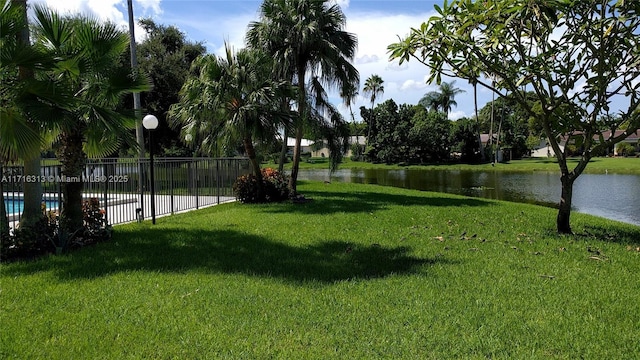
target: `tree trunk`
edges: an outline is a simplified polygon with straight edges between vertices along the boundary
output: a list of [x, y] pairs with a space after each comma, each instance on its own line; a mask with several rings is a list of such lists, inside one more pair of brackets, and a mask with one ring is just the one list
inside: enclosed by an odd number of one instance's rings
[[22, 216], [20, 220], [20, 227], [22, 228], [34, 226], [42, 218], [43, 214], [41, 206], [42, 202], [42, 185], [38, 178], [41, 176], [41, 160], [39, 156], [31, 159], [24, 159], [24, 176], [30, 176], [37, 181], [24, 181], [23, 193], [24, 205]]
[[290, 180], [289, 185], [290, 192], [293, 196], [297, 194], [296, 186], [299, 167], [301, 155], [301, 142], [303, 134], [303, 127], [300, 123], [296, 130], [296, 137], [294, 149], [293, 154], [293, 161]]
[[284, 164], [286, 160], [286, 156], [288, 148], [287, 143], [288, 136], [288, 132], [286, 128], [284, 129], [283, 138], [283, 143], [281, 148], [280, 159], [279, 157], [278, 171], [282, 173], [284, 170]]
[[558, 233], [563, 234], [571, 234], [572, 232], [570, 224], [570, 220], [572, 200], [572, 194], [574, 179], [567, 175], [563, 174], [561, 177], [561, 183], [562, 189], [558, 215], [557, 218], [557, 229]]
[[260, 166], [257, 160], [255, 149], [253, 145], [252, 140], [250, 136], [245, 136], [243, 140], [245, 151], [250, 160], [253, 170], [255, 176], [257, 181], [257, 202], [264, 202], [265, 198], [264, 185], [261, 171]]
[[[2, 252], [5, 248], [6, 242], [8, 241], [10, 232], [9, 231], [9, 225], [4, 199], [4, 192], [3, 183], [4, 182], [0, 181], [0, 252]], [[3, 167], [1, 162], [0, 164], [0, 179], [3, 174]], [[0, 253], [0, 260], [2, 259], [2, 253]]]
[[[86, 156], [83, 151], [83, 138], [81, 129], [74, 129], [72, 130], [63, 132], [60, 138], [60, 145], [57, 156], [62, 165], [61, 171], [64, 179], [61, 185], [63, 198], [60, 220], [61, 229], [68, 234], [72, 234], [83, 226], [82, 196], [83, 184], [82, 174], [84, 169]], [[63, 247], [67, 244], [61, 244]]]
[[[25, 180], [23, 189], [24, 203], [24, 208], [20, 223], [21, 228], [33, 226], [39, 221], [43, 214], [41, 210], [42, 194], [42, 186], [40, 181], [32, 181], [26, 182]], [[38, 153], [24, 159], [24, 176], [30, 176], [34, 179], [38, 180], [41, 174], [40, 169], [40, 154]], [[28, 25], [21, 29], [17, 42], [27, 45], [30, 44], [30, 39]], [[34, 75], [32, 69], [25, 67], [19, 67], [19, 72], [18, 76], [19, 80], [33, 79]], [[27, 17], [27, 4], [26, 0], [12, 0], [12, 2], [21, 8], [24, 24], [28, 24]], [[37, 132], [40, 132], [40, 127], [33, 123], [33, 119], [28, 119], [30, 128]]]
[[297, 103], [299, 117], [296, 126], [296, 137], [293, 155], [293, 161], [289, 185], [290, 194], [294, 197], [297, 193], [297, 180], [301, 154], [301, 142], [303, 134], [304, 123], [304, 119], [306, 115], [306, 100], [305, 77], [305, 72], [306, 70], [304, 66], [299, 65], [297, 69], [298, 91], [298, 105]]

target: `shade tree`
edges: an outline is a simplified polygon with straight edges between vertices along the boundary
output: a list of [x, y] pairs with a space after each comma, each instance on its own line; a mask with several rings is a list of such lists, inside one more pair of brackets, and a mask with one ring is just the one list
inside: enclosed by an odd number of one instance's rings
[[[623, 140], [640, 127], [640, 73], [636, 70], [640, 62], [640, 2], [632, 1], [586, 0], [582, 1], [558, 0], [541, 2], [520, 0], [455, 0], [435, 7], [437, 14], [417, 28], [412, 29], [409, 35], [388, 47], [390, 58], [404, 62], [413, 59], [427, 66], [430, 71], [429, 80], [439, 83], [443, 75], [469, 80], [501, 96], [509, 93], [526, 111], [530, 116], [538, 119], [550, 144], [556, 155], [561, 174], [561, 195], [556, 225], [559, 233], [571, 233], [570, 218], [574, 182], [582, 173], [593, 156]], [[606, 137], [601, 118], [615, 112], [620, 123], [628, 122], [627, 130]], [[573, 141], [584, 149], [578, 163], [571, 169], [567, 161], [568, 147], [560, 148], [561, 141]], [[538, 109], [530, 104], [528, 97], [530, 90], [536, 94]], [[483, 73], [491, 75], [498, 80], [493, 82], [479, 75]]]

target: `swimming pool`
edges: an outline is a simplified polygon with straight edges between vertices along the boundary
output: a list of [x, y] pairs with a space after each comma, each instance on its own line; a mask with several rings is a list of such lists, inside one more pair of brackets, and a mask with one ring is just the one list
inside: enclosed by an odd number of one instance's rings
[[[17, 214], [23, 213], [24, 205], [24, 199], [5, 199], [5, 208], [8, 215]], [[54, 200], [44, 200], [45, 205], [47, 210], [53, 209], [57, 209], [59, 205], [58, 206], [58, 201]]]

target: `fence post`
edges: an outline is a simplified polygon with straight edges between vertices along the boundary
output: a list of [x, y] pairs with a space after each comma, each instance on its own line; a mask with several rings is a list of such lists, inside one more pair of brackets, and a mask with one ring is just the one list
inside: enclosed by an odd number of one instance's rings
[[195, 159], [194, 168], [195, 166], [195, 180], [194, 178], [195, 186], [195, 193], [196, 209], [199, 209], [199, 178], [198, 165], [198, 161], [199, 160]]
[[174, 191], [173, 172], [174, 162], [168, 162], [167, 160], [167, 162], [169, 166], [169, 175], [170, 181], [169, 185], [170, 189], [170, 203], [171, 211], [170, 211], [173, 216], [174, 212]]
[[109, 174], [107, 162], [103, 160], [103, 173], [105, 177], [104, 186], [104, 210], [105, 212], [104, 217], [105, 225], [108, 225], [108, 194], [109, 178]]
[[219, 165], [220, 159], [216, 159], [216, 193], [217, 201], [216, 199], [217, 204], [220, 204], [220, 167]]

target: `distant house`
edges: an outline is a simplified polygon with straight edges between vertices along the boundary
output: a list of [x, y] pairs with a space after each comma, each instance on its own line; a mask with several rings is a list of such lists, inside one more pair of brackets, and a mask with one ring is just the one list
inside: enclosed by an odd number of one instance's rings
[[[547, 143], [546, 139], [541, 139], [540, 144], [532, 152], [531, 157], [552, 157], [556, 155], [552, 147]], [[623, 141], [632, 145], [636, 148], [636, 151], [640, 151], [640, 142], [639, 144], [640, 137], [639, 135], [640, 131], [636, 131], [630, 135]], [[602, 134], [605, 140], [611, 138], [611, 131], [606, 131]], [[559, 145], [563, 152], [567, 141], [566, 139], [562, 139]], [[613, 136], [620, 136], [625, 130], [617, 130]], [[617, 143], [613, 150], [613, 154], [617, 156]], [[595, 142], [599, 142], [599, 136], [594, 136], [593, 139]]]
[[[541, 139], [538, 145], [532, 149], [531, 153], [531, 157], [555, 157], [555, 151], [548, 142], [547, 139]], [[560, 150], [563, 152], [567, 141], [563, 140], [559, 144]]]
[[[640, 130], [639, 130], [634, 133], [630, 134], [626, 139], [622, 141], [631, 144], [637, 150], [635, 151], [640, 151]], [[611, 131], [607, 131], [603, 133], [603, 138], [607, 139], [612, 136], [611, 135]], [[614, 137], [619, 136], [625, 131], [623, 130], [618, 130], [614, 133]], [[614, 155], [618, 156], [617, 149], [617, 143], [614, 149]], [[594, 137], [594, 140], [599, 141], [598, 137]]]
[[[305, 153], [312, 152], [311, 148], [314, 142], [310, 140], [306, 139], [301, 139], [301, 153]], [[288, 151], [292, 153], [295, 146], [295, 138], [289, 138], [291, 137], [287, 138], [287, 145]]]
[[[329, 150], [325, 140], [318, 140], [310, 145], [312, 157], [329, 157]], [[366, 136], [349, 136], [349, 144], [359, 143], [362, 147], [366, 145]], [[347, 150], [342, 156], [349, 157], [352, 155], [351, 146]]]
[[[498, 149], [497, 156], [497, 162], [507, 161], [511, 159], [511, 148], [506, 148], [502, 146], [502, 142], [499, 151]], [[499, 141], [497, 134], [492, 134], [492, 137], [488, 134], [480, 134], [480, 139], [484, 148], [488, 147], [490, 138], [492, 138], [491, 143], [495, 144]]]

